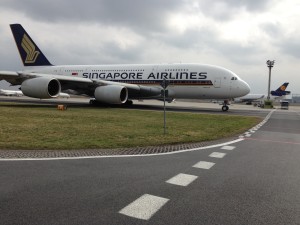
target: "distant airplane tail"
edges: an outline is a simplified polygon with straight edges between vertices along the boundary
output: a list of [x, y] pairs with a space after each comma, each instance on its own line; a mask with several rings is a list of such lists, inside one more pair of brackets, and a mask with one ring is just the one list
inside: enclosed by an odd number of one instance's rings
[[25, 30], [20, 24], [11, 24], [10, 26], [17, 46], [24, 66], [50, 66], [52, 65], [31, 38]]
[[276, 91], [271, 91], [271, 95], [276, 96], [280, 96], [287, 95], [291, 93], [290, 91], [285, 91], [289, 83], [287, 82], [286, 82], [280, 86]]

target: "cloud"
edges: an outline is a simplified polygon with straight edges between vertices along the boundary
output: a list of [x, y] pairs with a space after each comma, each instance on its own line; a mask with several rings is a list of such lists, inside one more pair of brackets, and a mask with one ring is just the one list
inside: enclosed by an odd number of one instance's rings
[[[129, 0], [118, 1], [114, 0], [67, 0], [63, 1], [53, 0], [38, 1], [34, 0], [2, 0], [0, 4], [0, 12], [2, 16], [0, 23], [1, 46], [0, 57], [0, 70], [21, 70], [22, 66], [8, 24], [17, 22], [21, 23], [53, 64], [98, 64], [137, 63], [192, 62], [214, 64], [226, 67], [239, 74], [255, 87], [259, 87], [255, 92], [259, 93], [261, 88], [260, 84], [265, 82], [266, 66], [264, 62], [268, 59], [276, 59], [276, 72], [289, 75], [288, 79], [295, 87], [300, 86], [300, 81], [297, 76], [297, 62], [300, 56], [300, 47], [298, 43], [300, 30], [299, 29], [300, 17], [297, 9], [299, 5], [293, 0], [280, 1], [276, 0], [218, 0], [210, 2], [203, 0], [155, 0], [151, 1]], [[274, 82], [278, 83], [282, 76], [275, 77]]]
[[174, 12], [179, 9], [183, 3], [183, 1], [169, 0], [160, 1], [160, 0], [147, 1], [131, 0], [124, 1], [112, 0], [88, 0], [84, 1], [80, 0], [67, 0], [63, 1], [57, 0], [43, 0], [45, 1], [27, 0], [22, 1], [16, 0], [8, 0], [3, 5], [4, 7], [15, 10], [22, 10], [28, 18], [42, 22], [53, 23], [60, 23], [64, 22], [71, 23], [97, 23], [108, 26], [126, 26], [132, 29], [139, 30], [144, 32], [149, 31], [161, 31], [166, 28], [166, 24], [164, 22], [171, 12]]
[[259, 12], [264, 11], [273, 4], [274, 4], [274, 1], [270, 0], [238, 0], [240, 1], [232, 0], [225, 0], [227, 1], [222, 0], [218, 0], [213, 2], [221, 2], [225, 3], [231, 8], [244, 8], [248, 11], [253, 12]]
[[207, 1], [203, 0], [201, 1], [195, 0], [193, 1], [187, 1], [190, 5], [189, 9], [190, 9], [192, 13], [200, 13], [207, 17], [213, 18], [213, 19], [221, 22], [223, 21], [227, 21], [232, 19], [241, 13], [245, 11], [251, 13], [258, 13], [264, 11], [267, 7], [271, 5], [272, 0], [238, 0], [240, 1], [232, 0], [218, 0], [212, 1], [208, 3]]
[[300, 57], [300, 47], [299, 38], [295, 37], [290, 37], [286, 39], [285, 40], [280, 42], [279, 45], [280, 50], [282, 53], [291, 57], [291, 56], [298, 59], [299, 61]]

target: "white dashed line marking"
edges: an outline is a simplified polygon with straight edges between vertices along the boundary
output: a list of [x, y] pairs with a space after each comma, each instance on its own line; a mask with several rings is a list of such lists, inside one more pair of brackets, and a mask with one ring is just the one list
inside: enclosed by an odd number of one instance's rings
[[162, 207], [170, 200], [168, 199], [148, 194], [145, 194], [118, 212], [121, 214], [131, 217], [144, 220], [148, 220]]
[[168, 183], [181, 186], [187, 186], [191, 183], [196, 179], [199, 177], [193, 175], [185, 174], [180, 173], [180, 174], [177, 175], [166, 181]]
[[227, 150], [234, 150], [235, 148], [235, 146], [224, 146], [220, 149]]
[[210, 169], [211, 167], [215, 165], [215, 163], [203, 161], [201, 161], [199, 162], [192, 167], [196, 168], [205, 169]]
[[226, 154], [227, 153], [214, 152], [212, 153], [208, 156], [215, 158], [223, 158]]

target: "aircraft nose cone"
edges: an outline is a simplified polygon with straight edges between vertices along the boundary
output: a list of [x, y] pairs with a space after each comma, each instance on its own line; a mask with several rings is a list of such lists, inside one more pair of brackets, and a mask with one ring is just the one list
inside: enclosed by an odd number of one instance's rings
[[250, 88], [248, 84], [244, 81], [243, 80], [239, 80], [239, 83], [236, 90], [236, 94], [240, 96], [239, 97], [245, 96], [246, 95], [250, 92]]
[[244, 95], [246, 95], [250, 93], [250, 87], [245, 81], [241, 81], [243, 82], [243, 88], [242, 88], [244, 91]]

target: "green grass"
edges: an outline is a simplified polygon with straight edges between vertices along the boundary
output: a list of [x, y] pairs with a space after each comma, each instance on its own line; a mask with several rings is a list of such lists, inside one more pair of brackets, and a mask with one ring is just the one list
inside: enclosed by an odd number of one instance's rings
[[113, 108], [69, 108], [65, 111], [59, 111], [53, 106], [27, 106], [0, 104], [0, 149], [80, 149], [113, 148], [147, 146], [207, 141], [233, 136], [241, 133], [257, 124], [261, 119], [254, 117], [197, 114], [187, 113], [177, 113], [167, 112], [167, 134], [163, 135], [163, 112], [151, 111], [130, 110]]

